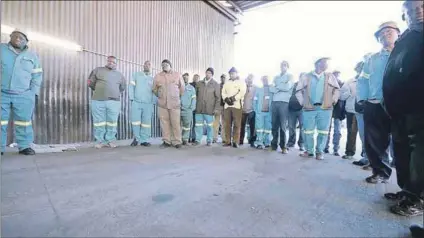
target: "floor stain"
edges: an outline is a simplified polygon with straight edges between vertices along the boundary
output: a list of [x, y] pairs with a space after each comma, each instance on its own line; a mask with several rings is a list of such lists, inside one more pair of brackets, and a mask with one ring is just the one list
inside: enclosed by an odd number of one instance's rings
[[174, 195], [170, 194], [159, 194], [157, 195], [156, 195], [152, 197], [152, 201], [153, 201], [157, 203], [165, 203], [173, 200], [174, 199]]

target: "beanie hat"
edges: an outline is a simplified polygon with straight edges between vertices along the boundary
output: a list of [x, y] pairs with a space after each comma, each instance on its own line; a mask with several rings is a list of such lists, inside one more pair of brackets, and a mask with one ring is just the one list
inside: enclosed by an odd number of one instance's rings
[[237, 69], [234, 67], [232, 67], [229, 71], [229, 73], [235, 72], [233, 73], [238, 73]]
[[162, 62], [162, 64], [165, 63], [169, 64], [171, 68], [172, 66], [171, 62], [167, 59], [164, 59]]
[[208, 67], [210, 68], [207, 68], [206, 72], [209, 72], [207, 71], [211, 72], [212, 75], [214, 75], [214, 69], [212, 67]]
[[19, 29], [15, 29], [12, 33], [11, 31], [11, 34], [15, 33], [19, 33], [23, 35], [25, 37], [26, 41], [29, 41], [27, 35], [20, 30]]
[[189, 76], [189, 74], [187, 73], [185, 73], [181, 76]]

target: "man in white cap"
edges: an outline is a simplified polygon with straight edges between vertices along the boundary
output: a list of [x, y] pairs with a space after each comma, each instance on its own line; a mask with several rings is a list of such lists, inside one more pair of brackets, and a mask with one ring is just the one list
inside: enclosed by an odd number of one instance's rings
[[5, 150], [7, 139], [7, 130], [10, 114], [12, 111], [16, 133], [16, 139], [19, 150], [19, 154], [26, 155], [34, 155], [35, 151], [30, 147], [34, 140], [32, 124], [32, 118], [33, 112], [36, 102], [36, 97], [40, 92], [40, 87], [43, 79], [42, 76], [43, 71], [41, 67], [39, 58], [36, 54], [28, 49], [28, 36], [21, 31], [15, 30], [10, 35], [10, 39], [9, 43], [1, 43], [1, 63], [2, 61], [1, 87], [1, 155]]
[[[423, 53], [423, 1], [405, 1], [403, 5], [403, 19], [407, 22], [408, 28], [398, 40], [389, 58], [383, 79], [383, 89], [384, 103], [386, 110], [391, 117], [392, 122], [394, 142], [401, 141], [406, 137], [408, 144], [394, 144], [394, 153], [402, 155], [395, 159], [398, 184], [402, 191], [397, 193], [385, 194], [386, 198], [399, 201], [396, 205], [392, 206], [390, 210], [396, 214], [406, 216], [413, 216], [422, 215], [424, 211], [424, 110], [422, 103], [424, 100], [424, 73], [423, 66], [424, 62]], [[411, 231], [414, 237], [424, 237], [424, 231], [422, 227], [411, 227]], [[410, 156], [404, 156], [405, 151]]]
[[372, 175], [366, 178], [366, 181], [373, 184], [382, 182], [386, 183], [390, 176], [392, 171], [389, 164], [389, 160], [388, 149], [390, 144], [391, 126], [391, 122], [381, 103], [383, 98], [382, 85], [383, 75], [389, 56], [400, 33], [400, 30], [395, 22], [389, 21], [381, 24], [374, 35], [378, 42], [382, 45], [382, 49], [378, 52], [373, 54], [364, 62], [364, 66], [357, 82], [357, 91], [358, 103], [364, 105], [365, 150], [372, 169]]

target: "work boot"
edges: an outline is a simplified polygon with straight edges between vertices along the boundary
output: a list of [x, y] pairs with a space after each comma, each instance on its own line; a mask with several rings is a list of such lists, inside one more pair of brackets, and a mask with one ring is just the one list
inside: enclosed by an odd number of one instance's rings
[[194, 141], [193, 144], [193, 146], [198, 146], [200, 143], [198, 141]]
[[103, 148], [105, 146], [101, 143], [96, 143], [98, 144], [95, 144], [94, 148], [99, 149]]
[[287, 147], [290, 148], [294, 148], [294, 144], [287, 144]]
[[31, 148], [25, 148], [27, 149], [22, 149], [24, 150], [19, 151], [19, 154], [26, 155], [35, 155], [35, 151]]
[[270, 145], [265, 145], [265, 149], [269, 149], [270, 147]]
[[139, 144], [142, 146], [149, 147], [152, 145], [148, 142], [144, 142]]
[[343, 155], [342, 158], [343, 159], [351, 160], [355, 158], [354, 157], [350, 155]]
[[386, 199], [394, 201], [399, 201], [405, 198], [406, 193], [403, 191], [398, 191], [400, 192], [392, 193], [385, 193], [384, 196]]
[[373, 184], [382, 183], [386, 183], [388, 182], [388, 178], [386, 178], [382, 176], [376, 174], [371, 176], [370, 176], [365, 179], [366, 182], [369, 183]]
[[416, 201], [414, 202], [409, 199], [406, 198], [401, 201], [397, 204], [393, 206], [390, 207], [390, 211], [395, 214], [403, 216], [415, 216], [422, 215], [424, 212], [424, 206], [423, 201]]
[[225, 143], [224, 142], [223, 147], [230, 147], [231, 145], [231, 143]]
[[108, 145], [108, 147], [112, 148], [116, 148], [118, 146], [112, 142], [109, 142]]
[[329, 149], [327, 147], [325, 150], [324, 148], [324, 153], [327, 154], [329, 153]]
[[183, 141], [182, 144], [183, 146], [187, 146], [188, 144], [188, 142], [187, 141]]
[[324, 158], [322, 154], [320, 153], [316, 153], [316, 160], [324, 160]]
[[239, 148], [239, 145], [237, 143], [233, 142], [232, 145], [233, 148]]
[[4, 152], [1, 152], [1, 155], [4, 155]]
[[417, 225], [412, 225], [410, 228], [411, 234], [413, 238], [420, 238], [424, 237], [424, 228]]
[[282, 148], [282, 154], [288, 154], [288, 149], [286, 148]]
[[133, 147], [138, 145], [138, 143], [136, 139], [134, 137], [134, 139], [130, 145], [130, 146], [134, 146]]
[[314, 154], [310, 154], [306, 151], [303, 152], [299, 154], [300, 157], [309, 158], [313, 158], [314, 156]]
[[212, 143], [217, 143], [217, 139], [213, 139]]
[[206, 146], [211, 146], [213, 144], [211, 142], [207, 142]]
[[255, 148], [255, 144], [254, 143], [250, 143], [250, 147], [253, 148]]
[[175, 145], [176, 150], [177, 149], [179, 149], [183, 146], [180, 144], [179, 144]]
[[371, 168], [370, 164], [363, 166], [362, 169], [367, 171], [371, 171], [372, 170], [372, 166]]
[[257, 145], [256, 148], [259, 149], [263, 149], [263, 146], [261, 145]]
[[367, 159], [363, 158], [357, 161], [352, 162], [352, 164], [359, 166], [364, 166], [369, 164], [369, 161]]
[[160, 148], [167, 148], [171, 147], [171, 144], [169, 144], [165, 142], [163, 142], [160, 146]]
[[340, 156], [340, 154], [336, 151], [332, 154], [335, 156]]
[[299, 146], [299, 151], [305, 151], [305, 150], [303, 146]]

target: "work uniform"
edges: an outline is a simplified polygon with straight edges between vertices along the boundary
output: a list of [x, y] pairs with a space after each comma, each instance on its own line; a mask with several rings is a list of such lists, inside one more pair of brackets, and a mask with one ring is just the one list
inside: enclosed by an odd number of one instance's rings
[[155, 97], [152, 91], [153, 82], [153, 78], [150, 73], [140, 72], [134, 73], [130, 82], [129, 89], [129, 98], [131, 102], [131, 120], [132, 128], [135, 139], [139, 143], [147, 143], [151, 136], [152, 128], [151, 129], [153, 109]]
[[289, 138], [287, 144], [288, 147], [293, 147], [296, 143], [296, 131], [297, 123], [299, 123], [299, 135], [297, 143], [299, 147], [300, 151], [304, 149], [304, 143], [303, 122], [303, 115], [302, 108], [299, 104], [295, 96], [298, 83], [296, 82], [293, 87], [292, 94], [289, 104], [289, 113], [288, 120], [289, 134]]
[[325, 153], [329, 153], [329, 148], [331, 136], [331, 130], [333, 125], [333, 149], [334, 155], [338, 156], [338, 151], [340, 147], [340, 140], [342, 136], [341, 130], [341, 126], [342, 122], [345, 118], [345, 100], [347, 99], [341, 99], [342, 95], [346, 95], [347, 91], [347, 87], [343, 87], [344, 83], [337, 79], [338, 84], [340, 89], [340, 96], [341, 96], [335, 105], [334, 104], [332, 115], [332, 123], [330, 123], [329, 133], [326, 144], [325, 149]]
[[[357, 76], [355, 78], [348, 82], [343, 85], [341, 90], [341, 94], [340, 98], [346, 101], [345, 107], [347, 123], [346, 122], [347, 130], [347, 138], [345, 154], [350, 159], [355, 155], [356, 151], [356, 140], [358, 132], [358, 124], [356, 118], [355, 106], [356, 100], [356, 92]], [[364, 144], [364, 142], [361, 143]]]
[[381, 50], [381, 51], [370, 56], [364, 63], [364, 67], [358, 79], [357, 83], [358, 101], [365, 101], [364, 110], [364, 117], [365, 147], [368, 159], [373, 170], [373, 174], [381, 176], [385, 178], [389, 178], [392, 171], [389, 164], [389, 155], [388, 151], [390, 144], [390, 139], [392, 128], [391, 121], [381, 103], [383, 98], [382, 89], [382, 84], [384, 71], [389, 58], [390, 52], [384, 49]]
[[291, 97], [294, 84], [292, 75], [288, 73], [283, 74], [285, 75], [279, 75], [274, 78], [273, 85], [270, 89], [273, 94], [272, 98], [273, 98], [271, 109], [272, 113], [272, 139], [271, 146], [273, 150], [277, 149], [278, 140], [280, 137], [280, 141], [279, 145], [282, 150], [286, 149], [286, 131], [287, 123], [288, 119], [289, 109], [288, 105]]
[[88, 86], [94, 91], [91, 100], [94, 135], [96, 142], [103, 144], [108, 144], [116, 140], [118, 120], [121, 108], [120, 95], [126, 88], [125, 78], [120, 72], [115, 69], [110, 69], [106, 67], [98, 67], [91, 72], [88, 81]]
[[[385, 108], [392, 119], [393, 129], [393, 136], [395, 160], [398, 184], [401, 189], [408, 194], [409, 201], [405, 201], [407, 206], [421, 206], [421, 213], [424, 206], [423, 201], [424, 197], [424, 108], [423, 104], [424, 100], [424, 73], [423, 66], [424, 62], [423, 55], [423, 30], [422, 25], [414, 29], [409, 29], [405, 31], [396, 43], [388, 61], [383, 79], [383, 92]], [[399, 210], [404, 210], [398, 206], [390, 209], [396, 213], [401, 214]], [[406, 133], [408, 145], [403, 144], [402, 138], [405, 138]]]
[[[240, 140], [240, 134], [242, 114], [243, 101], [246, 90], [246, 84], [238, 79], [231, 79], [226, 82], [223, 87], [222, 94], [223, 99], [232, 97], [236, 98], [233, 105], [228, 105], [226, 102], [224, 108], [224, 120], [226, 145], [231, 143], [238, 144]], [[233, 125], [233, 131], [231, 129]]]
[[[219, 132], [220, 127], [221, 129], [221, 136], [222, 142], [226, 142], [225, 135], [224, 116], [224, 106], [225, 104], [222, 98], [223, 97], [221, 97], [219, 109], [219, 117], [216, 117], [215, 116], [213, 125], [214, 129], [214, 140], [217, 141]], [[220, 83], [220, 93], [222, 96], [223, 83]]]
[[296, 90], [296, 96], [300, 104], [303, 105], [303, 123], [306, 146], [306, 150], [309, 155], [314, 155], [314, 141], [315, 127], [318, 133], [317, 140], [316, 151], [317, 155], [322, 155], [327, 140], [329, 127], [330, 126], [333, 106], [339, 98], [339, 86], [334, 76], [330, 73], [321, 73], [321, 75], [317, 75], [314, 71], [307, 74], [305, 79], [299, 81]]
[[[189, 142], [194, 142], [196, 141], [195, 124], [195, 115], [196, 111], [195, 110], [193, 111], [192, 120], [190, 133], [190, 137]], [[196, 84], [198, 83], [194, 82], [191, 82], [190, 85], [193, 86], [194, 89], [196, 89]]]
[[241, 125], [240, 138], [240, 144], [242, 145], [244, 142], [245, 134], [247, 130], [247, 136], [249, 144], [253, 146], [256, 139], [255, 126], [255, 112], [253, 104], [254, 102], [255, 92], [256, 88], [252, 85], [248, 86], [247, 84], [247, 89], [246, 93], [244, 97], [243, 109]]
[[162, 131], [162, 135], [164, 143], [171, 145], [172, 144], [176, 146], [182, 144], [181, 134], [180, 117], [181, 102], [180, 97], [185, 91], [185, 86], [182, 78], [180, 74], [171, 70], [170, 72], [161, 72], [156, 75], [154, 79], [153, 87], [153, 91], [158, 98], [158, 112]]
[[256, 140], [255, 145], [257, 147], [270, 146], [270, 138], [272, 125], [271, 120], [272, 116], [271, 113], [272, 95], [270, 92], [270, 86], [265, 86], [261, 88], [256, 88], [254, 97], [253, 106], [255, 113]]
[[196, 142], [201, 142], [203, 135], [203, 129], [205, 125], [207, 129], [207, 143], [211, 143], [213, 139], [213, 127], [214, 115], [219, 113], [221, 96], [220, 91], [220, 85], [212, 78], [208, 80], [205, 79], [201, 81], [197, 82], [196, 87], [197, 98], [196, 109], [195, 121], [196, 135]]
[[196, 107], [196, 92], [195, 88], [191, 85], [186, 83], [185, 87], [185, 91], [181, 97], [181, 118], [182, 134], [182, 138], [183, 142], [187, 142], [189, 140], [190, 134], [190, 127], [193, 121], [193, 113]]
[[4, 153], [7, 140], [7, 130], [10, 114], [12, 111], [15, 128], [16, 140], [20, 151], [30, 148], [31, 143], [33, 143], [34, 139], [32, 123], [32, 117], [35, 104], [35, 97], [39, 95], [42, 79], [42, 70], [38, 56], [34, 53], [29, 51], [27, 47], [20, 53], [15, 50], [11, 44], [1, 43], [1, 64], [2, 68], [1, 77], [1, 121], [2, 135], [1, 152]]

